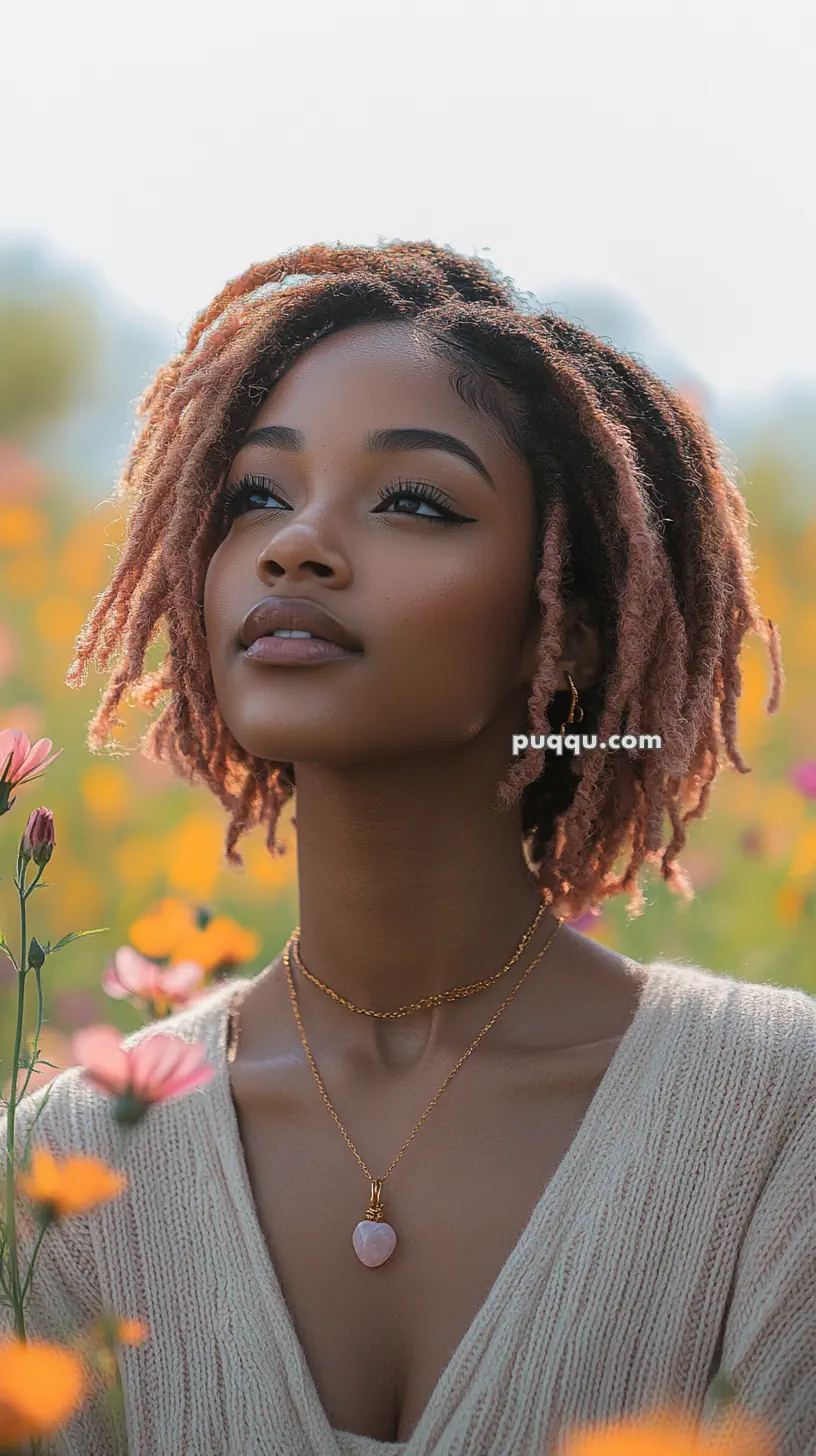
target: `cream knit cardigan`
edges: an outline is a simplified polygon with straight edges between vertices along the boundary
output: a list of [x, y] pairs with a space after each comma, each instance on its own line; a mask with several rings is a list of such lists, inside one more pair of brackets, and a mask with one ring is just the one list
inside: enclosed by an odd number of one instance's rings
[[[704, 1422], [712, 1415], [705, 1393], [720, 1364], [731, 1374], [744, 1407], [771, 1420], [781, 1456], [816, 1456], [816, 997], [780, 985], [751, 983], [675, 962], [655, 961], [637, 1012], [591, 1102], [577, 1135], [440, 1380], [409, 1442], [384, 1443], [332, 1429], [320, 1402], [255, 1214], [228, 1080], [225, 1045], [228, 1002], [244, 978], [219, 987], [195, 1006], [161, 1023], [161, 1029], [205, 1042], [218, 1073], [208, 1085], [152, 1109], [119, 1156], [110, 1102], [71, 1068], [55, 1078], [33, 1138], [58, 1153], [88, 1151], [128, 1171], [129, 1191], [102, 1208], [52, 1227], [43, 1239], [28, 1308], [28, 1337], [60, 1338], [107, 1305], [123, 1316], [146, 1319], [152, 1333], [146, 1344], [121, 1350], [129, 1456], [551, 1456], [568, 1427], [611, 1420], [673, 1398]], [[94, 1399], [49, 1447], [60, 1456], [116, 1456], [106, 1413]], [[25, 1098], [18, 1113], [18, 1160], [29, 1124], [48, 1087]], [[154, 1022], [127, 1038], [131, 1045], [158, 1028]], [[0, 1136], [5, 1165], [5, 1119]]]

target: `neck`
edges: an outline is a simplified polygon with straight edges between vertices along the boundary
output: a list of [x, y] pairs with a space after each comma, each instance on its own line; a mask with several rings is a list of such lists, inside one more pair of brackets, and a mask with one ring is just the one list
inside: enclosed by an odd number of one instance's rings
[[[357, 765], [342, 768], [298, 764], [295, 808], [301, 933], [299, 951], [306, 970], [355, 1005], [384, 1012], [493, 975], [509, 961], [540, 907], [541, 895], [524, 858], [521, 843], [521, 808], [503, 814], [494, 807], [498, 776], [494, 763], [479, 777], [460, 749], [456, 755], [423, 757], [401, 765]], [[305, 979], [292, 959], [292, 976], [308, 1037], [339, 1030], [376, 1055], [410, 1035], [422, 1041], [422, 1055], [434, 1039], [476, 1017], [477, 1031], [499, 1005], [557, 925], [555, 917], [546, 910], [533, 938], [511, 970], [491, 990], [400, 1018], [384, 1019], [355, 1015]]]

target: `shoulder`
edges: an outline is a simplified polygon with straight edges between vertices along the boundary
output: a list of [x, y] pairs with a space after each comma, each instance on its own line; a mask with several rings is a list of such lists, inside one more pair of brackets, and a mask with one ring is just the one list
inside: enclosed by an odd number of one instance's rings
[[644, 968], [649, 978], [661, 982], [666, 1000], [676, 1005], [692, 1004], [699, 1009], [701, 1022], [715, 1024], [728, 1023], [737, 1033], [775, 1050], [798, 1050], [802, 1053], [816, 1053], [816, 997], [799, 988], [772, 981], [755, 982], [727, 972], [713, 972], [695, 963], [661, 957], [647, 963]]
[[801, 989], [774, 982], [753, 982], [731, 974], [709, 971], [693, 963], [658, 959], [646, 965], [652, 994], [658, 1000], [662, 1015], [654, 1019], [663, 1027], [679, 1062], [709, 1081], [711, 1094], [724, 1093], [742, 1112], [752, 1113], [757, 1127], [778, 1142], [794, 1132], [813, 1105], [816, 1088], [816, 997]]

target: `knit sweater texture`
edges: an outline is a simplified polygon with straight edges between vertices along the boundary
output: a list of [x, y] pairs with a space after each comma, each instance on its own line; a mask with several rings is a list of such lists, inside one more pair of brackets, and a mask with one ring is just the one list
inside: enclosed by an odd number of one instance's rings
[[[109, 1098], [89, 1085], [78, 1068], [68, 1069], [19, 1104], [15, 1141], [19, 1165], [32, 1119], [47, 1099], [31, 1138], [57, 1155], [92, 1153], [128, 1173], [129, 1189], [107, 1205], [52, 1226], [43, 1239], [27, 1306], [28, 1338], [63, 1339], [106, 1308], [149, 1324], [146, 1343], [121, 1349], [127, 1444], [116, 1446], [99, 1388], [47, 1450], [63, 1456], [327, 1456], [552, 1456], [569, 1427], [605, 1424], [672, 1400], [704, 1424], [715, 1417], [706, 1393], [720, 1366], [731, 1376], [743, 1408], [770, 1421], [780, 1456], [816, 1456], [816, 997], [780, 984], [750, 982], [661, 959], [652, 963], [640, 1005], [592, 1099], [576, 1136], [437, 1384], [410, 1441], [387, 1443], [332, 1429], [307, 1364], [255, 1212], [229, 1081], [226, 1048], [228, 1004], [247, 979], [235, 978], [186, 1010], [127, 1037], [130, 1047], [158, 1029], [204, 1043], [217, 1073], [207, 1085], [155, 1106], [121, 1146]], [[31, 1247], [30, 1204], [17, 1197], [24, 1252]], [[5, 1117], [0, 1134], [5, 1165]]]

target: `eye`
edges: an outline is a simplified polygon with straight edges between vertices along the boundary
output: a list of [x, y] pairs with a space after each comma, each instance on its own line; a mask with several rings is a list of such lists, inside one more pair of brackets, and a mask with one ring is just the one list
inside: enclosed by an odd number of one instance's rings
[[[400, 479], [394, 484], [383, 488], [377, 493], [381, 505], [375, 513], [403, 515], [445, 525], [470, 523], [473, 519], [452, 511], [443, 492], [429, 482]], [[257, 502], [263, 498], [276, 501], [279, 508], [288, 509], [287, 505], [273, 492], [269, 479], [255, 474], [247, 474], [223, 489], [220, 508], [222, 523], [226, 530], [234, 518], [251, 509], [264, 509]], [[398, 500], [410, 500], [420, 507], [431, 507], [437, 514], [432, 514], [426, 509], [388, 511], [383, 508]]]
[[384, 488], [377, 494], [384, 507], [396, 500], [406, 499], [425, 506], [431, 506], [441, 514], [433, 515], [419, 510], [388, 512], [381, 507], [376, 513], [383, 514], [401, 514], [445, 525], [468, 523], [474, 519], [454, 512], [447, 503], [447, 497], [435, 486], [425, 481], [410, 481], [401, 479], [395, 484]]
[[269, 482], [263, 477], [253, 474], [248, 474], [228, 485], [223, 491], [220, 510], [225, 525], [246, 509], [257, 508], [251, 505], [252, 498], [259, 495], [272, 499], [278, 499], [269, 488]]

